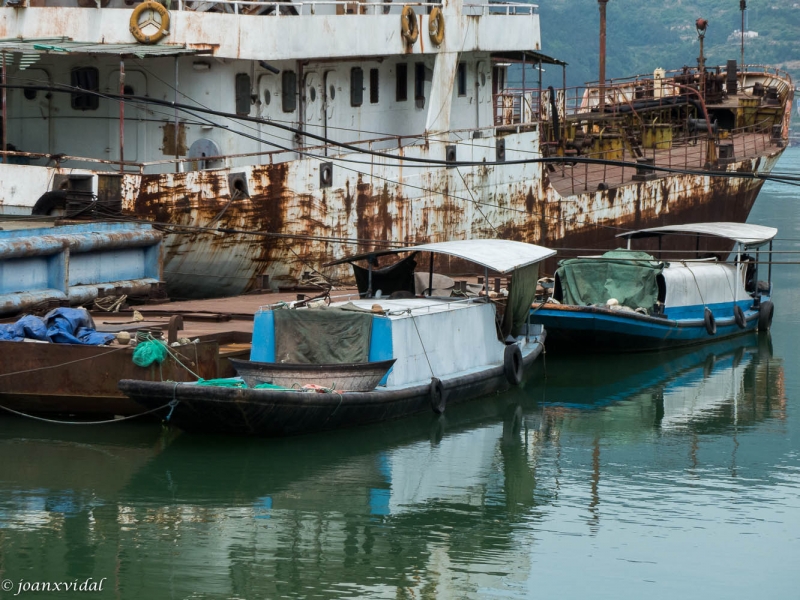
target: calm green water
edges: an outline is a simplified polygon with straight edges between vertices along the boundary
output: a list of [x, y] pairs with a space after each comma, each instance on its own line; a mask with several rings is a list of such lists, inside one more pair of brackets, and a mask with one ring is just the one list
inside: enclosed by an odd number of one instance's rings
[[[800, 375], [794, 367], [800, 327], [800, 271], [797, 266], [775, 267], [777, 310], [772, 338], [751, 336], [713, 346], [662, 355], [570, 359], [551, 356], [523, 390], [449, 410], [445, 420], [426, 416], [378, 427], [302, 439], [249, 441], [176, 435], [151, 424], [124, 424], [98, 429], [55, 427], [0, 418], [0, 579], [9, 579], [13, 588], [0, 597], [13, 598], [23, 583], [52, 582], [102, 583], [102, 592], [22, 592], [16, 597], [180, 598], [670, 598], [797, 598], [800, 539]], [[781, 227], [779, 249], [800, 249], [800, 218], [795, 188], [769, 185], [760, 198], [751, 220]], [[778, 169], [800, 171], [800, 152], [789, 149]]]

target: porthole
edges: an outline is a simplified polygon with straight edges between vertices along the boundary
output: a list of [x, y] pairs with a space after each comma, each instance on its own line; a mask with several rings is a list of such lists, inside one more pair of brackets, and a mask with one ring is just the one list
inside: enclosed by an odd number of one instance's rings
[[271, 100], [271, 94], [269, 90], [265, 90], [264, 93], [264, 101], [265, 105], [269, 105]]
[[486, 77], [485, 73], [481, 72], [480, 77], [481, 82], [481, 86], [485, 86], [486, 82]]
[[316, 98], [316, 91], [315, 87], [311, 87], [309, 91], [310, 99], [311, 102], [314, 102]]
[[331, 85], [329, 89], [329, 96], [332, 101], [335, 97], [335, 89], [334, 85]]

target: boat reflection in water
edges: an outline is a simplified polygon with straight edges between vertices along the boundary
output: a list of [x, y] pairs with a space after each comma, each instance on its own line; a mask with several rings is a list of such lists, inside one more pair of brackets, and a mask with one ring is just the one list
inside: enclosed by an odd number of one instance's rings
[[737, 339], [687, 349], [627, 356], [598, 356], [589, 361], [569, 356], [548, 365], [547, 383], [530, 392], [546, 395], [541, 404], [545, 423], [574, 410], [601, 409], [599, 417], [591, 421], [592, 428], [602, 424], [633, 435], [649, 433], [648, 428], [634, 428], [631, 418], [641, 425], [650, 425], [663, 431], [674, 429], [715, 430], [725, 431], [731, 426], [753, 424], [767, 417], [785, 419], [785, 394], [782, 360], [773, 359], [770, 335], [752, 333]]
[[[642, 451], [668, 431], [676, 441], [661, 446], [660, 469], [684, 470], [698, 437], [731, 445], [729, 432], [785, 418], [782, 366], [769, 352], [768, 339], [751, 336], [697, 349], [650, 356], [548, 361], [546, 386], [535, 376], [527, 388], [450, 409], [445, 418], [428, 415], [373, 427], [298, 438], [267, 440], [185, 436], [144, 443], [135, 428], [120, 427], [115, 444], [88, 444], [39, 439], [33, 452], [21, 451], [20, 464], [46, 465], [55, 472], [32, 473], [22, 467], [0, 474], [0, 574], [13, 579], [108, 579], [105, 585], [123, 597], [296, 597], [314, 594], [324, 597], [527, 597], [548, 553], [560, 547], [548, 535], [564, 525], [559, 514], [567, 510], [590, 514], [577, 525], [580, 536], [599, 529], [603, 503], [614, 502], [600, 482], [628, 468], [628, 478], [654, 457]], [[33, 430], [17, 420], [1, 422], [3, 456]], [[601, 449], [615, 455], [614, 463], [604, 460]], [[99, 462], [89, 463], [88, 454], [100, 456]]]

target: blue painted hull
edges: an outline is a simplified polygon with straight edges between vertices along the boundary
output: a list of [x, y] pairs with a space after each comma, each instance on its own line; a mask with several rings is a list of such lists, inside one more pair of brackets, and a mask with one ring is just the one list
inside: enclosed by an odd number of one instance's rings
[[703, 318], [672, 319], [668, 317], [657, 317], [593, 306], [546, 305], [540, 309], [531, 311], [530, 318], [531, 323], [544, 325], [548, 335], [546, 348], [574, 352], [633, 352], [662, 349], [710, 342], [758, 330], [759, 311], [753, 308], [751, 301], [739, 301], [745, 316], [745, 327], [741, 328], [735, 322], [732, 304], [711, 307], [716, 319], [716, 334], [708, 334]]

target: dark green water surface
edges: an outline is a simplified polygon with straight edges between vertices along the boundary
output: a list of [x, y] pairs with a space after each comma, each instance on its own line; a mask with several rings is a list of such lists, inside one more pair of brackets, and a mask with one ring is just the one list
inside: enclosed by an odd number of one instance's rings
[[[286, 440], [246, 440], [180, 435], [152, 423], [128, 423], [98, 428], [51, 426], [0, 416], [0, 578], [14, 586], [0, 597], [13, 598], [23, 582], [102, 582], [102, 592], [20, 592], [17, 597], [59, 598], [74, 597], [154, 599], [215, 598], [588, 598], [800, 598], [800, 372], [795, 368], [800, 327], [800, 270], [797, 265], [774, 267], [776, 317], [771, 337], [752, 335], [727, 342], [667, 354], [587, 358], [547, 357], [523, 389], [451, 409], [442, 420], [429, 415], [371, 428]], [[780, 227], [776, 249], [800, 250], [800, 218], [796, 188], [766, 184], [750, 221]], [[789, 149], [777, 169], [800, 171], [800, 150]], [[775, 260], [797, 260], [793, 255], [778, 255]]]

